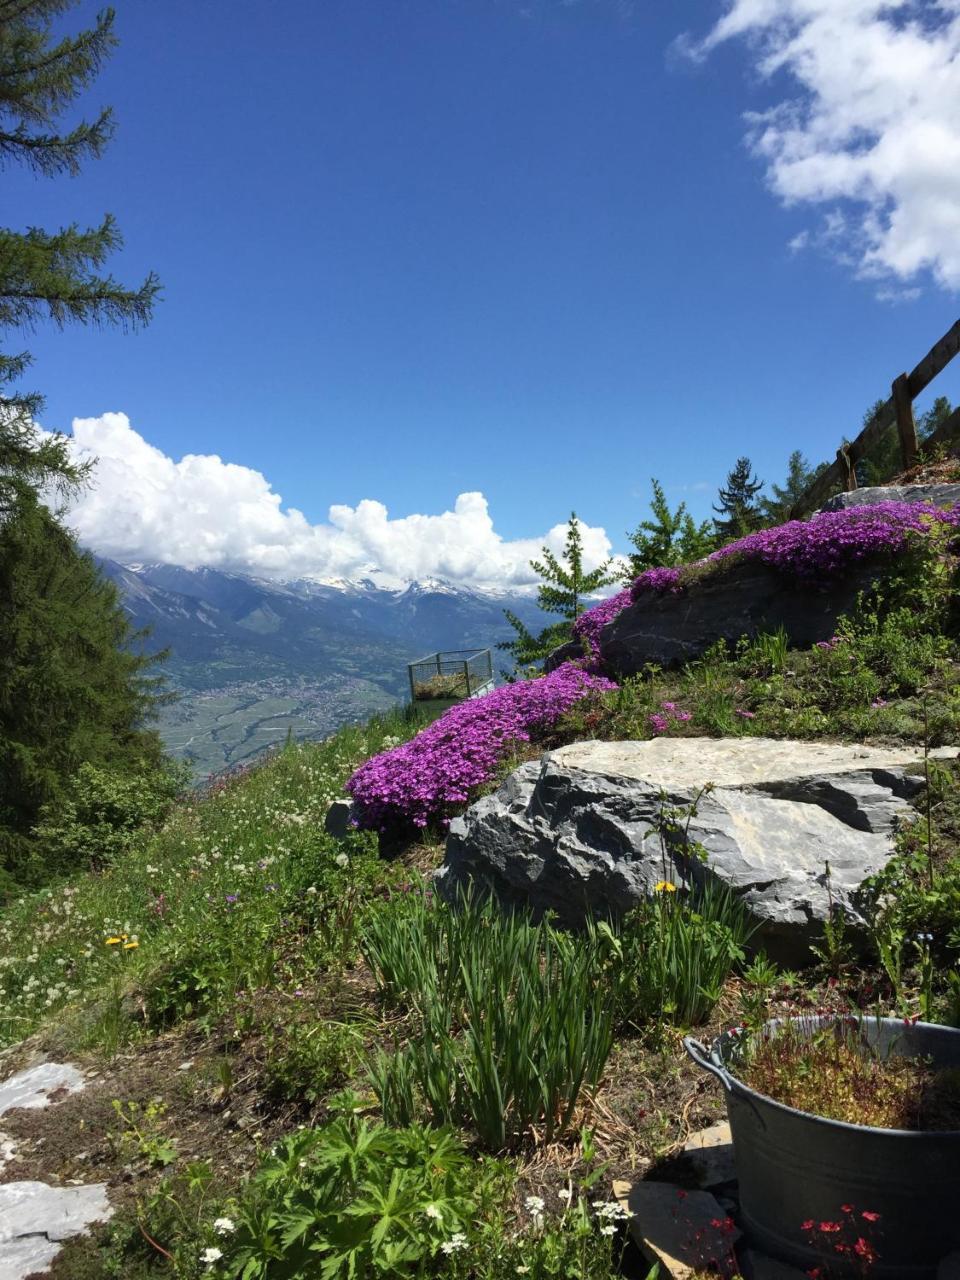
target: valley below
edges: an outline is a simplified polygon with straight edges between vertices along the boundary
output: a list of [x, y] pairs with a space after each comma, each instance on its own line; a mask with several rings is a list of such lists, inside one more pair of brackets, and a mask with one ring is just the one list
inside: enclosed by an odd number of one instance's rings
[[[211, 569], [193, 569], [163, 564], [126, 566], [101, 558], [100, 565], [117, 586], [133, 626], [143, 633], [136, 642], [149, 652], [167, 651], [160, 669], [173, 699], [160, 709], [156, 726], [172, 755], [190, 762], [196, 780], [248, 763], [288, 740], [323, 739], [345, 723], [359, 722], [408, 699], [407, 663], [438, 649], [491, 648], [512, 634], [503, 612], [509, 608], [529, 626], [539, 628], [546, 620], [531, 596], [466, 589], [441, 580], [398, 583], [372, 573], [358, 580], [277, 582]], [[495, 655], [495, 667], [507, 666], [509, 659]]]

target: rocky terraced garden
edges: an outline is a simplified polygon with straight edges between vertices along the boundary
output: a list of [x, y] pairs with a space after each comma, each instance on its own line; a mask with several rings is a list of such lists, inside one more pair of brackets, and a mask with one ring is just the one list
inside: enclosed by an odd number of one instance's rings
[[[960, 664], [954, 615], [958, 509], [897, 501], [841, 510], [749, 537], [684, 570], [655, 570], [580, 618], [578, 653], [559, 654], [546, 676], [505, 685], [426, 724], [415, 708], [313, 744], [279, 750], [262, 766], [214, 781], [88, 871], [5, 905], [0, 915], [0, 1274], [13, 1280], [43, 1269], [62, 1280], [174, 1276], [258, 1280], [390, 1276], [504, 1280], [508, 1277], [937, 1275], [960, 1240], [938, 1194], [955, 1196], [960, 1006]], [[830, 1183], [812, 1152], [835, 1137], [896, 1142]], [[776, 1195], [750, 1115], [769, 1124], [813, 1123], [796, 1141], [779, 1129], [773, 1170], [791, 1181]], [[928, 1217], [897, 1181], [906, 1151], [922, 1144]]]

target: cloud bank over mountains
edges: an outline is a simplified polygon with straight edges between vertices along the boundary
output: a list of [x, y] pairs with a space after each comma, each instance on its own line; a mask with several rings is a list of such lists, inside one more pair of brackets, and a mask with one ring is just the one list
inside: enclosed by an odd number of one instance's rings
[[888, 282], [908, 282], [927, 272], [947, 290], [960, 290], [960, 0], [729, 0], [727, 12], [699, 45], [685, 42], [688, 52], [701, 59], [723, 43], [740, 37], [749, 43], [759, 75], [767, 81], [785, 73], [795, 90], [767, 111], [748, 115], [748, 144], [766, 164], [770, 187], [786, 204], [824, 205], [822, 222], [793, 241], [796, 248], [817, 244], [854, 268], [858, 276], [888, 281], [879, 296], [895, 296]]
[[[243, 572], [274, 579], [358, 577], [373, 567], [392, 577], [407, 580], [442, 577], [470, 587], [519, 588], [537, 581], [528, 564], [544, 544], [560, 553], [566, 528], [560, 523], [541, 537], [507, 541], [495, 531], [485, 497], [477, 491], [458, 495], [452, 511], [391, 518], [386, 506], [373, 499], [330, 507], [327, 524], [311, 524], [300, 510], [283, 508], [282, 499], [260, 472], [213, 455], [190, 454], [177, 461], [143, 439], [123, 413], [108, 413], [96, 418], [74, 419], [70, 449], [76, 458], [96, 458], [93, 483], [72, 505], [66, 518], [84, 546], [119, 562], [154, 561]], [[593, 568], [610, 554], [610, 542], [604, 530], [582, 525], [586, 565]]]

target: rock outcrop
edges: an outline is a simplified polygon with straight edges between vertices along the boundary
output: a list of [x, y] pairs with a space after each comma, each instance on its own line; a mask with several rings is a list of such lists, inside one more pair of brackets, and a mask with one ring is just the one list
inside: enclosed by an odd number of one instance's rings
[[[621, 916], [665, 879], [677, 883], [715, 880], [729, 886], [743, 901], [757, 927], [756, 944], [780, 961], [796, 964], [810, 960], [809, 944], [819, 939], [833, 899], [843, 910], [854, 934], [864, 925], [857, 894], [866, 878], [882, 869], [894, 851], [894, 829], [913, 812], [907, 801], [922, 788], [922, 779], [904, 772], [918, 758], [915, 751], [753, 738], [713, 740], [656, 738], [648, 741], [576, 743], [515, 770], [495, 794], [484, 797], [450, 825], [445, 861], [437, 879], [440, 892], [450, 900], [471, 880], [507, 904], [527, 904], [539, 914], [551, 910], [566, 925], [582, 924], [586, 917]], [[660, 838], [665, 807], [685, 809], [696, 806], [685, 837], [706, 849], [706, 861], [687, 856], [683, 838]]]
[[803, 648], [832, 637], [839, 617], [855, 608], [858, 594], [871, 588], [877, 569], [858, 566], [842, 577], [822, 585], [799, 588], [796, 582], [774, 569], [754, 561], [724, 565], [698, 581], [695, 588], [681, 593], [646, 594], [623, 610], [602, 630], [600, 647], [605, 670], [621, 676], [642, 672], [647, 663], [669, 668], [699, 657], [719, 640], [735, 642], [741, 637], [773, 632], [783, 626], [792, 647]]
[[839, 494], [825, 502], [821, 510], [829, 512], [842, 510], [853, 507], [874, 505], [887, 502], [922, 503], [928, 502], [940, 507], [954, 506], [960, 502], [960, 484], [937, 483], [933, 484], [913, 484], [879, 487], [865, 487]]

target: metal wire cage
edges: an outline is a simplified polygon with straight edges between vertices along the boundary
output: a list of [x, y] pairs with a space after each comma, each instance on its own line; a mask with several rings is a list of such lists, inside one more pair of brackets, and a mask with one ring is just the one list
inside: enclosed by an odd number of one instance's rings
[[414, 702], [440, 700], [455, 701], [475, 697], [493, 687], [493, 663], [491, 649], [473, 649], [471, 650], [437, 652], [408, 664], [411, 698]]

